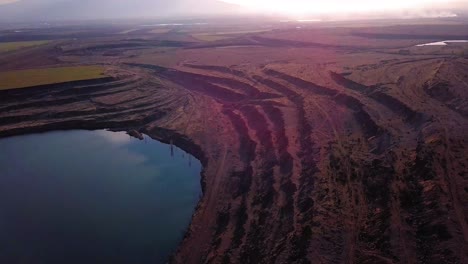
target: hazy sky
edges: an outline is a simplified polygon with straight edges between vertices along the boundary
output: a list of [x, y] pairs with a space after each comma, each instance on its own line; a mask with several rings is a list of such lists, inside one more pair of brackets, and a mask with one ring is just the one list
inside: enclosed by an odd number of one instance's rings
[[0, 4], [6, 4], [16, 2], [20, 0], [0, 0]]
[[280, 13], [302, 14], [307, 13], [326, 13], [349, 12], [389, 11], [409, 9], [423, 9], [427, 8], [449, 6], [455, 3], [459, 4], [463, 1], [457, 0], [315, 0], [317, 1], [311, 0], [221, 0], [226, 2], [239, 4], [258, 11], [268, 11]]
[[435, 14], [450, 15], [456, 7], [468, 10], [468, 0], [0, 0], [0, 20], [27, 20], [86, 19], [152, 17], [169, 17], [178, 15], [235, 14], [242, 12], [255, 12], [263, 14], [270, 14], [294, 16], [332, 15], [337, 14], [361, 13], [377, 14], [405, 12], [405, 14]]

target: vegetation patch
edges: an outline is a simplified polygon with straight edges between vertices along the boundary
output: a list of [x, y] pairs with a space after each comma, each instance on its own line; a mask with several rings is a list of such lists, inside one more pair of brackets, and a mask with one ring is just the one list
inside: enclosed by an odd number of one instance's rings
[[202, 33], [192, 34], [192, 37], [198, 40], [203, 41], [215, 41], [229, 39], [233, 38], [239, 35], [248, 34], [258, 33], [262, 33], [272, 31], [270, 30], [245, 30], [243, 31], [230, 31], [220, 32]]
[[0, 75], [0, 90], [24, 88], [35, 86], [77, 81], [96, 79], [99, 79], [105, 77], [104, 72], [104, 68], [99, 66], [77, 66], [73, 67], [65, 67], [53, 68], [35, 69], [1, 72]]
[[0, 43], [0, 53], [4, 52], [8, 52], [17, 50], [25, 48], [30, 47], [38, 46], [47, 44], [51, 41], [47, 41], [45, 40], [43, 41], [33, 41], [13, 42], [8, 42]]

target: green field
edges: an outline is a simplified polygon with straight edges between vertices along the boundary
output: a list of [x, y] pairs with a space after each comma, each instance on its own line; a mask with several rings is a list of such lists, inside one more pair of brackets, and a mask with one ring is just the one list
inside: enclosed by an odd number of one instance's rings
[[104, 72], [105, 68], [98, 66], [77, 66], [75, 67], [65, 67], [53, 68], [37, 69], [13, 71], [4, 72], [0, 72], [0, 90], [14, 89], [19, 88], [24, 88], [33, 86], [51, 84], [82, 80], [97, 79], [105, 77]]
[[7, 52], [17, 50], [24, 48], [42, 45], [44, 45], [50, 42], [51, 41], [27, 41], [23, 42], [8, 42], [0, 43], [0, 53], [3, 52]]

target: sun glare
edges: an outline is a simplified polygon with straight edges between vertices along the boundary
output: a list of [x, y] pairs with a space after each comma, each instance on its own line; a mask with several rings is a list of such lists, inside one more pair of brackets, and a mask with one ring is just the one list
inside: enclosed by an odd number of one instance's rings
[[256, 11], [294, 15], [309, 14], [323, 14], [338, 13], [361, 12], [384, 11], [392, 11], [405, 9], [431, 7], [432, 6], [438, 4], [438, 5], [450, 2], [446, 0], [382, 0], [378, 1], [374, 0], [324, 0], [256, 0], [221, 0], [230, 3], [238, 4], [247, 8], [252, 11]]

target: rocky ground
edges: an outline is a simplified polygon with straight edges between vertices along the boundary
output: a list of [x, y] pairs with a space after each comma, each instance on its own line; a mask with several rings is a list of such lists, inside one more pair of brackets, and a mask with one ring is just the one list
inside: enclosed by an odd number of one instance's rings
[[[427, 35], [381, 40], [330, 29], [283, 31], [244, 35], [234, 39], [211, 42], [180, 42], [162, 43], [158, 40], [87, 40], [79, 44], [67, 42], [4, 56], [2, 70], [28, 67], [24, 62], [34, 54], [45, 63], [35, 61], [34, 65], [98, 63], [107, 67], [110, 78], [96, 82], [80, 82], [0, 92], [0, 137], [60, 129], [90, 129], [135, 130], [166, 142], [172, 142], [198, 157], [203, 163], [203, 195], [184, 241], [171, 261], [178, 263], [468, 263], [468, 58], [458, 52], [465, 47], [428, 47], [425, 51], [413, 44], [428, 42]], [[108, 45], [116, 42], [127, 45]]]

